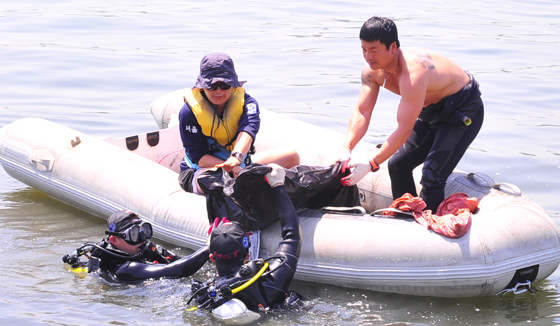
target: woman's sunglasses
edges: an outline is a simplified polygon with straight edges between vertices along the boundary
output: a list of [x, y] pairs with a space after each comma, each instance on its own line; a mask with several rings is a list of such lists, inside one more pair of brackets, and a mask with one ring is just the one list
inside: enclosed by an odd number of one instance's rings
[[227, 90], [231, 88], [231, 85], [225, 84], [227, 83], [223, 83], [219, 82], [221, 83], [215, 83], [210, 86], [209, 90], [214, 91], [218, 89], [219, 87], [222, 90]]

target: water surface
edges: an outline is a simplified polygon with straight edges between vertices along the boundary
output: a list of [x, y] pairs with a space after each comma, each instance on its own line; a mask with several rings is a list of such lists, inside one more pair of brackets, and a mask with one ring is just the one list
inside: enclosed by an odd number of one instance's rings
[[[388, 16], [396, 21], [402, 46], [424, 46], [442, 52], [473, 73], [481, 84], [487, 117], [482, 130], [459, 165], [461, 170], [485, 173], [498, 182], [512, 182], [547, 211], [560, 226], [560, 139], [560, 117], [556, 106], [560, 103], [560, 69], [557, 58], [560, 41], [560, 3], [553, 1], [421, 1], [399, 0], [389, 2], [367, 1], [218, 1], [196, 2], [174, 1], [51, 1], [26, 0], [1, 4], [0, 18], [0, 127], [21, 118], [32, 116], [44, 118], [101, 138], [123, 136], [158, 129], [149, 111], [150, 101], [175, 89], [193, 86], [201, 57], [211, 51], [227, 52], [233, 57], [240, 79], [247, 80], [246, 91], [255, 97], [262, 107], [343, 133], [359, 92], [362, 61], [358, 32], [364, 21], [373, 15]], [[92, 276], [81, 278], [65, 270], [60, 258], [86, 241], [98, 241], [106, 228], [104, 221], [61, 203], [11, 178], [0, 168], [0, 283], [0, 324], [106, 325], [217, 324], [216, 320], [203, 313], [185, 312], [189, 280], [160, 280], [138, 285], [116, 285]], [[560, 324], [558, 315], [560, 275], [558, 271], [539, 285], [539, 293], [462, 299], [423, 298], [296, 282], [292, 285], [306, 297], [306, 306], [299, 311], [273, 312], [257, 323], [265, 325], [458, 325]], [[382, 90], [366, 140], [381, 143], [396, 127], [395, 112], [400, 98]], [[210, 270], [205, 268], [198, 276], [203, 279]], [[175, 248], [178, 253], [189, 254], [189, 250]]]

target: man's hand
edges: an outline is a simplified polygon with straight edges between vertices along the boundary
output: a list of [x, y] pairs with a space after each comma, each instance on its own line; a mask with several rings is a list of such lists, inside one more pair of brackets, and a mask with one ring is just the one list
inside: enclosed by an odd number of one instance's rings
[[265, 179], [269, 184], [272, 188], [273, 187], [284, 184], [286, 174], [284, 169], [280, 166], [276, 164], [272, 163], [267, 166], [271, 168], [271, 172], [270, 172], [265, 175]]
[[359, 182], [363, 178], [370, 172], [372, 171], [372, 167], [368, 160], [364, 162], [354, 163], [349, 164], [347, 167], [354, 170], [347, 176], [341, 179], [342, 185], [347, 186], [352, 186]]
[[220, 225], [225, 223], [230, 222], [227, 218], [228, 217], [222, 217], [221, 219], [218, 217], [217, 216], [212, 224], [211, 223], [208, 229], [208, 235], [211, 235], [212, 231], [218, 227]]
[[336, 162], [340, 162], [342, 163], [341, 172], [345, 172], [348, 167], [349, 162], [351, 157], [351, 150], [347, 148], [343, 148], [340, 152], [339, 157], [336, 161]]

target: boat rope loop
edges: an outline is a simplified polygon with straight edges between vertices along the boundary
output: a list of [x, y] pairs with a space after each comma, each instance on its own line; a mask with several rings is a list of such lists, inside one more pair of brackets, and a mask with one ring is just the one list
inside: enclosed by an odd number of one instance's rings
[[506, 294], [507, 293], [512, 292], [515, 294], [520, 294], [528, 291], [531, 293], [535, 293], [537, 290], [531, 287], [531, 282], [535, 281], [538, 274], [539, 269], [539, 265], [534, 265], [528, 267], [516, 270], [516, 271], [512, 279], [504, 288], [504, 289], [496, 293], [496, 295]]
[[505, 289], [495, 294], [497, 295], [501, 295], [513, 292], [515, 295], [524, 293], [528, 291], [531, 293], [536, 293], [537, 289], [532, 288], [531, 285], [531, 281], [527, 281], [525, 282], [521, 282], [517, 283], [514, 287]]

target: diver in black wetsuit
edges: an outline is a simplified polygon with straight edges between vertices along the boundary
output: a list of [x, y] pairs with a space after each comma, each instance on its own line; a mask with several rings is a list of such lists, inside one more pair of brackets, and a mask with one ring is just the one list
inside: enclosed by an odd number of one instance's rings
[[[208, 246], [204, 246], [191, 255], [182, 258], [159, 246], [147, 241], [152, 235], [152, 228], [150, 223], [146, 223], [136, 214], [127, 210], [122, 210], [111, 215], [108, 220], [108, 231], [104, 232], [109, 236], [97, 244], [87, 243], [77, 249], [75, 254], [63, 256], [63, 261], [74, 267], [87, 266], [89, 272], [99, 271], [107, 274], [117, 280], [131, 282], [163, 277], [176, 278], [191, 276], [205, 264], [209, 257]], [[79, 261], [80, 255], [89, 255], [88, 263]]]
[[295, 273], [301, 248], [301, 230], [298, 217], [284, 186], [285, 172], [281, 167], [275, 164], [268, 164], [272, 171], [265, 175], [265, 179], [271, 186], [278, 202], [282, 238], [274, 255], [266, 259], [257, 259], [247, 262], [249, 257], [248, 250], [250, 246], [249, 238], [245, 230], [236, 222], [222, 221], [212, 231], [210, 238], [210, 258], [215, 264], [220, 278], [203, 283], [196, 283], [192, 285], [195, 292], [191, 298], [196, 300], [200, 308], [208, 308], [215, 309], [234, 298], [242, 301], [248, 309], [255, 311], [265, 311], [273, 307], [285, 304], [291, 304], [301, 298], [296, 292], [287, 292]]

